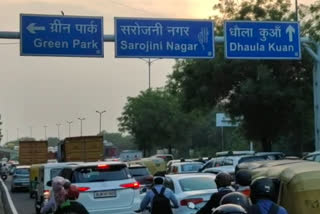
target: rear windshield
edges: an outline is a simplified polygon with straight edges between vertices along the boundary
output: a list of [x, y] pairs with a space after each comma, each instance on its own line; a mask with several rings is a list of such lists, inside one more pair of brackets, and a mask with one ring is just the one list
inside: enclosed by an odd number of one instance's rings
[[59, 175], [59, 174], [62, 170], [62, 168], [53, 168], [55, 169], [51, 169], [50, 172], [50, 176], [51, 180], [55, 177]]
[[150, 175], [149, 170], [148, 172], [147, 168], [143, 167], [139, 168], [129, 168], [129, 171], [132, 176], [143, 176]]
[[97, 182], [112, 181], [128, 179], [129, 175], [127, 167], [124, 165], [109, 165], [106, 167], [102, 167], [94, 166], [79, 168], [74, 171], [72, 178], [72, 182], [75, 183], [84, 183]]
[[184, 172], [196, 172], [201, 168], [202, 164], [200, 163], [198, 164], [185, 164], [181, 166], [181, 171]]
[[15, 172], [15, 174], [24, 175], [29, 175], [29, 169], [16, 169]]
[[244, 157], [239, 160], [238, 164], [246, 162], [262, 161], [267, 159], [267, 157], [263, 156], [253, 156], [251, 157]]
[[213, 178], [203, 177], [196, 177], [194, 178], [188, 178], [182, 179], [179, 181], [182, 191], [186, 192], [188, 191], [192, 191], [210, 189], [217, 189], [216, 185]]

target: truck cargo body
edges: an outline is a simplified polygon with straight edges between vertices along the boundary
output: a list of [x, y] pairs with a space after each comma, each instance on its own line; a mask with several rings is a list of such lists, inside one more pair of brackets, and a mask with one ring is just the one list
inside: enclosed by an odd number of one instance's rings
[[19, 164], [22, 165], [29, 165], [34, 164], [47, 163], [48, 157], [48, 142], [46, 141], [20, 141], [19, 144]]
[[60, 162], [72, 162], [79, 161], [88, 162], [92, 162], [100, 160], [103, 160], [104, 151], [103, 144], [103, 137], [101, 136], [84, 136], [82, 137], [71, 137], [67, 138], [62, 142], [58, 145], [58, 151], [57, 155], [59, 163]]

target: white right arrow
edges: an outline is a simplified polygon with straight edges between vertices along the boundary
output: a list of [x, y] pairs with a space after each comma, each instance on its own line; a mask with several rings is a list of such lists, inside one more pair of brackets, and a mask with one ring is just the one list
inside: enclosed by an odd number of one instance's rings
[[295, 29], [291, 26], [293, 25], [289, 25], [286, 29], [286, 34], [288, 34], [289, 38], [289, 42], [293, 42], [293, 34], [295, 33]]
[[36, 23], [31, 23], [27, 26], [27, 30], [32, 34], [35, 34], [37, 30], [38, 31], [44, 31], [45, 29], [45, 27], [43, 26], [36, 26], [35, 27]]

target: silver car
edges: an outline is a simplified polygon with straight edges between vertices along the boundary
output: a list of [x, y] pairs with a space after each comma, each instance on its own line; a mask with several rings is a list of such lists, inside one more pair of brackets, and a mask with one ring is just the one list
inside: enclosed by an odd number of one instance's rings
[[13, 175], [11, 185], [11, 192], [15, 192], [18, 189], [24, 189], [29, 190], [29, 186], [30, 182], [29, 178], [30, 172], [30, 166], [17, 166]]

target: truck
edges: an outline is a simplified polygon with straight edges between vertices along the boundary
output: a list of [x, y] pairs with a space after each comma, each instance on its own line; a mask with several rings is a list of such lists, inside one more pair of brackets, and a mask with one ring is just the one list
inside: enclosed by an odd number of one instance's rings
[[104, 157], [104, 152], [103, 137], [101, 136], [83, 136], [79, 137], [69, 137], [64, 139], [64, 141], [60, 142], [58, 145], [58, 149], [57, 156], [58, 162], [75, 162], [79, 161], [84, 162], [88, 162], [103, 161]]
[[46, 141], [19, 141], [19, 164], [22, 165], [28, 165], [46, 163], [48, 159], [48, 142]]
[[133, 150], [124, 150], [120, 153], [119, 157], [121, 161], [132, 161], [141, 159], [143, 157], [142, 152], [143, 151]]

